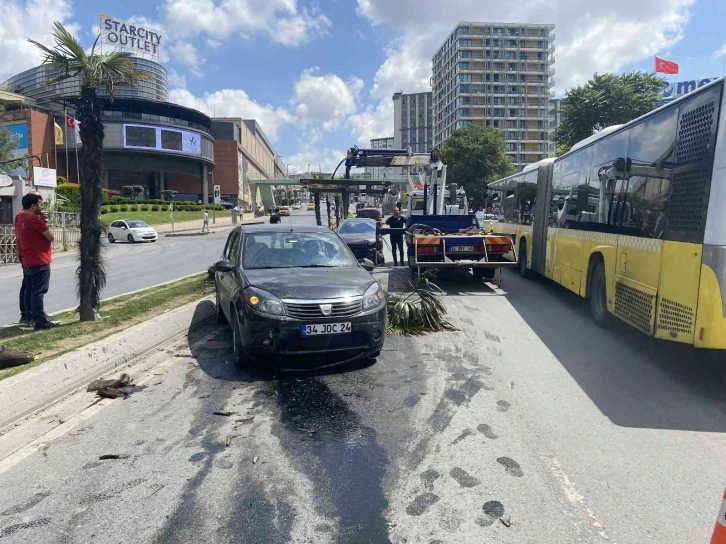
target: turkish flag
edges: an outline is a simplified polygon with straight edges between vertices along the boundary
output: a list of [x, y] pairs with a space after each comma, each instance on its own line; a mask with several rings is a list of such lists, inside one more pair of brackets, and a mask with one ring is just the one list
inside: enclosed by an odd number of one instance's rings
[[674, 74], [679, 74], [679, 67], [677, 63], [655, 57], [655, 73]]
[[75, 129], [76, 121], [76, 119], [69, 115], [66, 115], [66, 123], [69, 128], [71, 128]]

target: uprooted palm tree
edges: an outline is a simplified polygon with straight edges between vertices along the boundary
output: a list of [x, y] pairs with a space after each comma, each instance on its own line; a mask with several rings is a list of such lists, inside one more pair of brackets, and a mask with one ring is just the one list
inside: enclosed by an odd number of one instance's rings
[[428, 274], [417, 274], [413, 279], [404, 281], [400, 293], [387, 293], [388, 328], [389, 334], [418, 335], [428, 332], [455, 330], [453, 326], [446, 320], [447, 310], [441, 299], [442, 290], [429, 280]]
[[112, 102], [115, 86], [131, 86], [133, 78], [147, 78], [148, 74], [136, 70], [129, 58], [132, 54], [123, 52], [102, 54], [96, 50], [100, 35], [96, 39], [91, 51], [87, 54], [74, 36], [64, 28], [60, 22], [55, 22], [53, 33], [55, 46], [50, 48], [33, 40], [28, 40], [38, 47], [44, 55], [43, 64], [47, 64], [59, 75], [48, 83], [53, 83], [72, 78], [79, 78], [82, 91], [76, 105], [76, 115], [80, 125], [80, 135], [82, 146], [79, 156], [81, 205], [79, 259], [77, 290], [80, 301], [80, 321], [90, 321], [98, 318], [97, 308], [100, 300], [100, 293], [106, 282], [106, 272], [101, 251], [101, 237], [105, 228], [100, 221], [100, 209], [102, 201], [102, 183], [104, 126], [101, 117], [102, 98], [98, 94], [99, 89], [105, 90]]

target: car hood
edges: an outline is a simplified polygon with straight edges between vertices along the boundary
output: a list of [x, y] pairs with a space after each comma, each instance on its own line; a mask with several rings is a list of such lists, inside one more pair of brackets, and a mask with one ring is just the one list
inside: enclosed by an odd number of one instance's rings
[[360, 267], [350, 268], [322, 268], [292, 268], [245, 270], [244, 273], [251, 286], [264, 290], [279, 298], [306, 299], [322, 299], [339, 298], [351, 296], [362, 296], [374, 280], [370, 273]]
[[339, 233], [340, 238], [348, 245], [353, 244], [358, 244], [371, 243], [375, 242], [375, 233]]

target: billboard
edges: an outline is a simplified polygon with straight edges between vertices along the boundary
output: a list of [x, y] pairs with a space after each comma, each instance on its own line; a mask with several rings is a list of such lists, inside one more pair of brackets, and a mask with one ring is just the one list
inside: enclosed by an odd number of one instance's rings
[[158, 60], [162, 58], [162, 37], [159, 32], [146, 26], [137, 25], [116, 18], [106, 13], [99, 15], [100, 39], [102, 51], [106, 53], [121, 51], [131, 53], [136, 56], [140, 56]]
[[124, 148], [133, 149], [152, 150], [190, 155], [201, 155], [201, 137], [198, 133], [163, 127], [133, 124], [123, 124]]
[[718, 78], [705, 78], [695, 80], [675, 82], [668, 82], [664, 88], [660, 104], [663, 104], [680, 97], [709, 83]]
[[38, 187], [46, 187], [55, 188], [57, 185], [56, 169], [37, 167], [33, 167], [33, 183]]
[[[23, 157], [29, 155], [28, 144], [28, 127], [26, 122], [14, 123], [0, 124], [0, 128], [5, 129], [10, 133], [10, 137], [16, 141], [16, 147], [11, 156], [12, 159]], [[3, 168], [8, 174], [21, 176], [27, 179], [29, 172], [27, 162], [14, 168]]]

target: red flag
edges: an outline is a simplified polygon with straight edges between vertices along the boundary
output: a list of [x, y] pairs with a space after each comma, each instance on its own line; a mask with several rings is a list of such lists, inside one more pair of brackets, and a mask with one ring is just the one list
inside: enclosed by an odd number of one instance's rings
[[674, 74], [679, 74], [679, 67], [677, 63], [655, 57], [655, 73]]
[[71, 128], [75, 129], [76, 119], [69, 115], [66, 115], [66, 123], [69, 128]]

